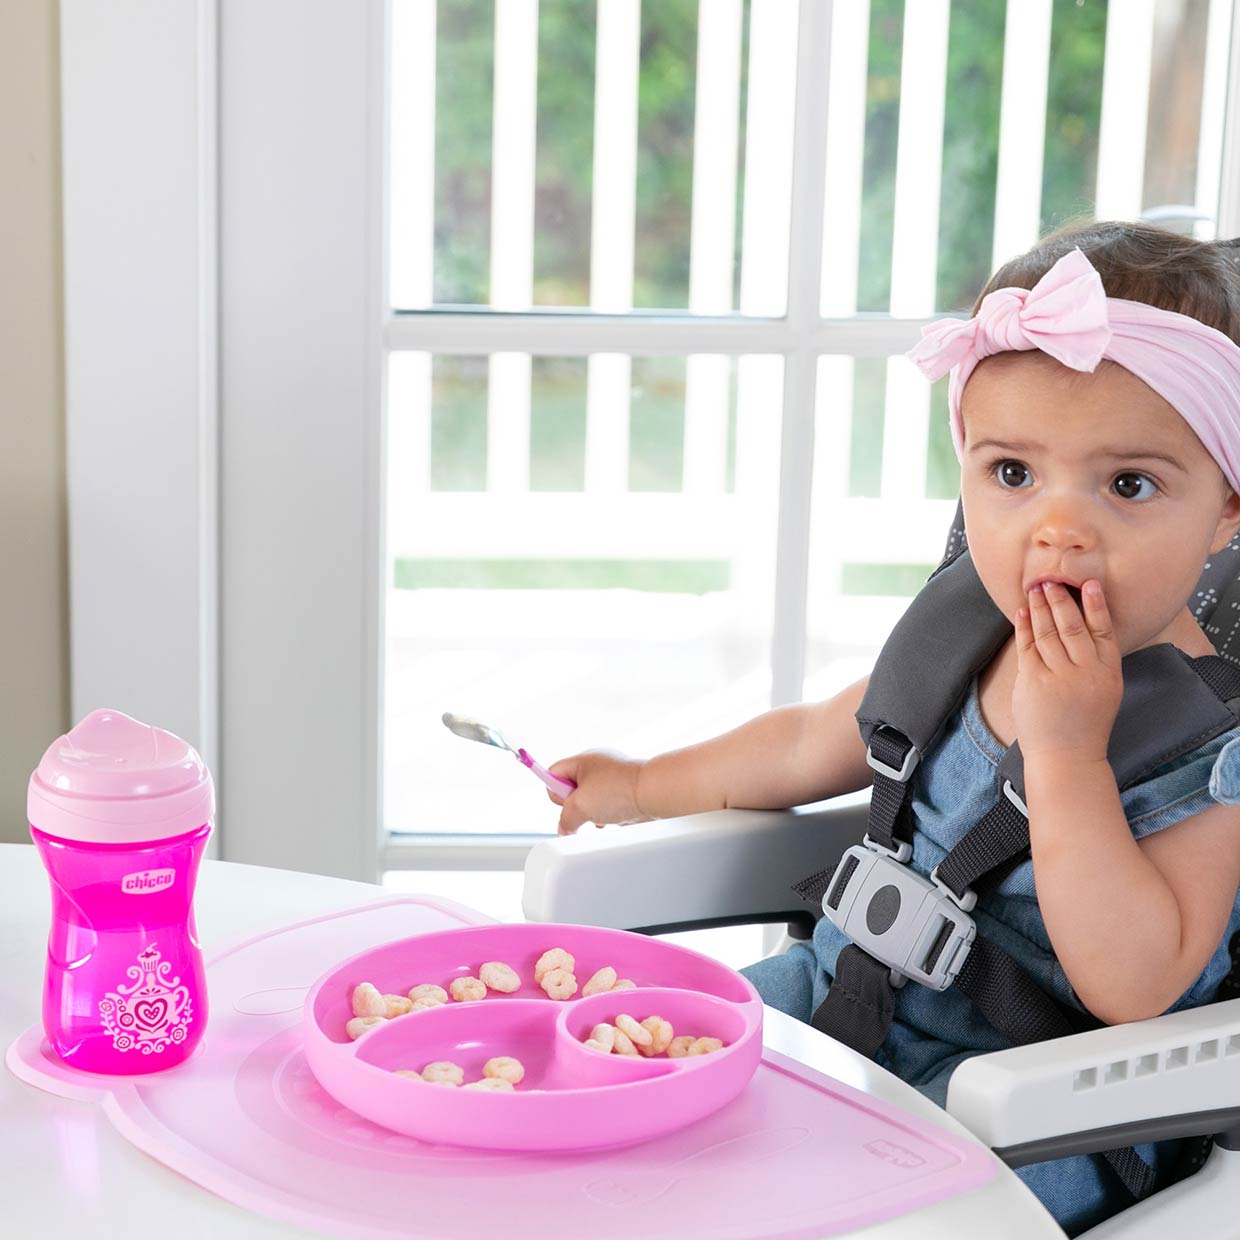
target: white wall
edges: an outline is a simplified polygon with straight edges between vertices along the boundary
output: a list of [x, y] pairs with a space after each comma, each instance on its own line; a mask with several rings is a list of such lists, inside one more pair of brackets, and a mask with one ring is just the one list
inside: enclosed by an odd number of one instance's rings
[[24, 0], [0, 5], [0, 255], [0, 840], [27, 840], [24, 786], [45, 745], [68, 728], [68, 632], [61, 269], [61, 210], [58, 17], [56, 0]]

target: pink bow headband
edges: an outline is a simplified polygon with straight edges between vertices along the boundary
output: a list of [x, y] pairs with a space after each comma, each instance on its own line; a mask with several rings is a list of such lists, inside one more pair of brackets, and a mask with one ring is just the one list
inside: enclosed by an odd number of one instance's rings
[[1222, 333], [1190, 317], [1134, 301], [1107, 297], [1099, 274], [1078, 248], [1061, 257], [1030, 290], [1012, 287], [995, 290], [984, 298], [973, 319], [941, 319], [923, 328], [921, 342], [907, 354], [927, 378], [934, 381], [950, 370], [949, 403], [952, 435], [958, 460], [964, 449], [960, 406], [962, 391], [976, 365], [986, 357], [1005, 351], [1042, 350], [1069, 368], [1093, 373], [1102, 358], [1111, 359], [1141, 379], [1179, 412], [1220, 467], [1230, 486], [1240, 494], [1240, 347]]

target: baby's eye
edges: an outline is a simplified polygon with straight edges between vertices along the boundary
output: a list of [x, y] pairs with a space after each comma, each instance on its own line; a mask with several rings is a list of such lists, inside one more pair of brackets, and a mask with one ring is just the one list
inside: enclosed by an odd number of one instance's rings
[[996, 463], [993, 471], [1001, 486], [1007, 489], [1017, 489], [1033, 483], [1028, 467], [1018, 460], [1005, 459]]
[[1157, 494], [1158, 488], [1156, 483], [1144, 474], [1133, 472], [1126, 472], [1117, 475], [1112, 484], [1116, 494], [1126, 499], [1137, 500], [1148, 500]]

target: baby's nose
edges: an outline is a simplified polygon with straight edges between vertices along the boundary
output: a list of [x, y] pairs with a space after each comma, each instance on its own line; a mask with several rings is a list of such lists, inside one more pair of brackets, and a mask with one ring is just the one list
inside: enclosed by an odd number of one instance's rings
[[1082, 506], [1066, 502], [1060, 502], [1044, 508], [1036, 524], [1035, 539], [1037, 545], [1062, 550], [1082, 550], [1092, 547], [1096, 540], [1095, 530]]

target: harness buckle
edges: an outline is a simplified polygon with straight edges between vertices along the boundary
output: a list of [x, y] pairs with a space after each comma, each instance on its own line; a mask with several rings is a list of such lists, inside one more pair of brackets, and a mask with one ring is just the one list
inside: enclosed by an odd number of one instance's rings
[[[871, 740], [867, 746], [866, 761], [869, 766], [879, 773], [900, 783], [906, 782], [918, 764], [921, 756], [915, 745], [895, 729], [885, 725], [879, 725], [871, 735]], [[890, 733], [909, 746], [899, 770], [883, 762], [873, 754], [873, 738], [883, 731]]]
[[948, 890], [895, 859], [889, 851], [865, 845], [854, 845], [844, 852], [823, 900], [824, 915], [861, 949], [890, 968], [894, 985], [902, 984], [896, 979], [911, 978], [937, 992], [951, 986], [969, 951], [976, 934], [975, 921]]
[[959, 896], [938, 877], [938, 865], [930, 871], [930, 880], [938, 890], [959, 907], [963, 912], [968, 913], [977, 905], [977, 893], [971, 888], [966, 888], [963, 893]]
[[892, 859], [902, 864], [907, 862], [912, 857], [913, 847], [910, 841], [896, 840], [894, 849], [888, 847], [873, 839], [867, 832], [863, 837], [863, 845], [867, 848]]
[[1026, 803], [1021, 798], [1015, 791], [1010, 780], [1005, 779], [1002, 788], [1002, 793], [1027, 820], [1029, 816]]

